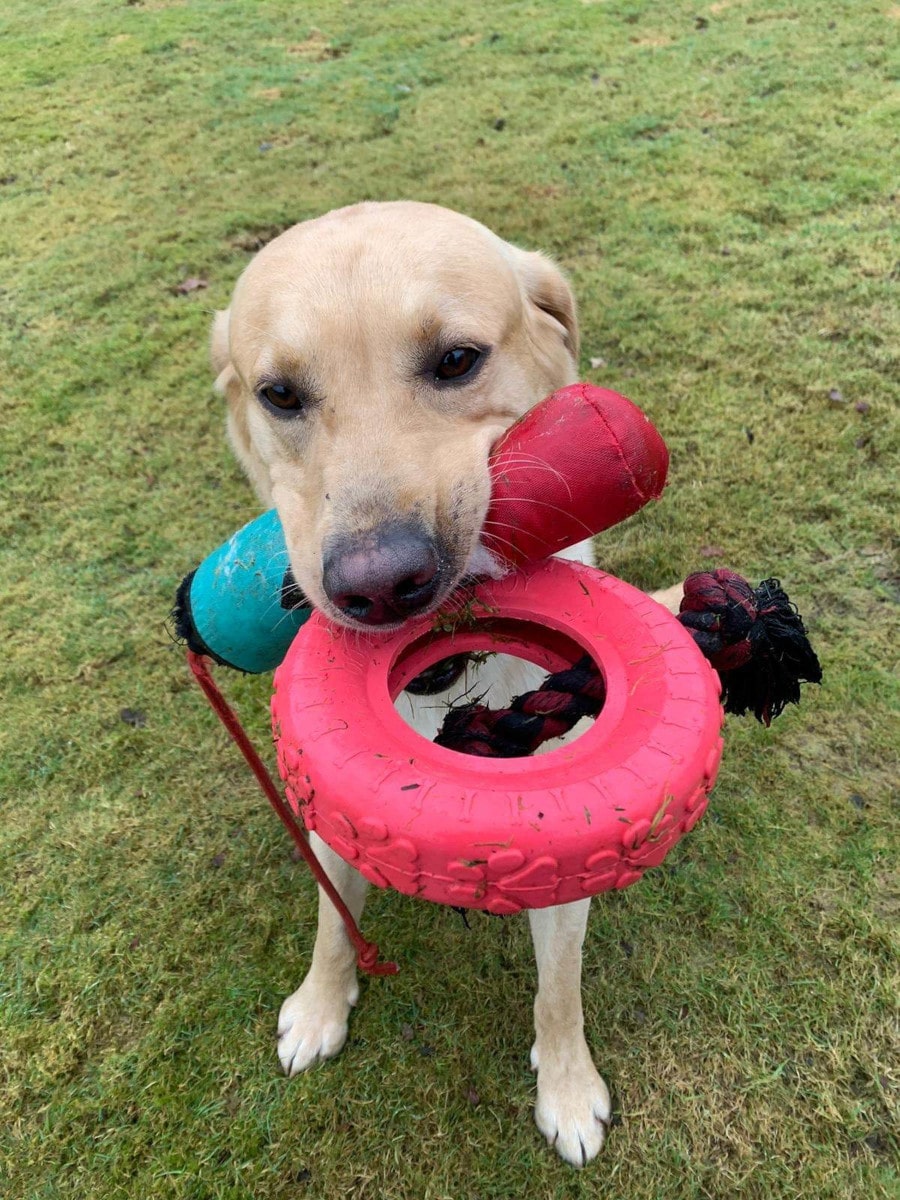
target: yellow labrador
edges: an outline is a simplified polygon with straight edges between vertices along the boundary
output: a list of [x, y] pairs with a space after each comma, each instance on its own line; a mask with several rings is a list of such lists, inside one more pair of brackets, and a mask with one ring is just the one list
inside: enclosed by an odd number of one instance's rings
[[[465, 216], [428, 204], [400, 202], [359, 204], [292, 227], [259, 252], [237, 282], [230, 309], [215, 316], [211, 351], [217, 387], [227, 398], [230, 440], [261, 501], [276, 506], [284, 528], [293, 572], [304, 593], [329, 617], [353, 628], [386, 630], [441, 604], [465, 576], [489, 574], [495, 566], [482, 530], [489, 494], [488, 458], [491, 447], [510, 424], [548, 393], [577, 379], [578, 331], [574, 298], [562, 273], [545, 256], [516, 248]], [[609, 1096], [585, 1042], [580, 988], [581, 952], [590, 900], [529, 913], [538, 970], [532, 1067], [537, 1070], [536, 1124], [565, 1160], [581, 1167], [598, 1154], [610, 1115]], [[359, 997], [354, 952], [330, 903], [320, 894], [318, 928], [310, 969], [302, 984], [283, 1004], [278, 1025], [280, 1061], [290, 1075], [338, 1053], [347, 1037], [349, 1011]], [[533, 668], [514, 659], [498, 658], [473, 669], [476, 690], [502, 689], [501, 700], [534, 684]], [[357, 919], [363, 908], [367, 882], [313, 834], [314, 850]], [[434, 737], [443, 704], [474, 684], [471, 672], [437, 696], [405, 696], [410, 721], [423, 736]], [[590, 543], [581, 543], [568, 556], [590, 562]]]

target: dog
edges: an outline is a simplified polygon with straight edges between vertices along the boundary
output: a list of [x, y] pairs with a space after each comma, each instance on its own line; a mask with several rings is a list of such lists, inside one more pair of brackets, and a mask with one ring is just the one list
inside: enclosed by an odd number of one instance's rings
[[[227, 400], [228, 437], [261, 503], [280, 514], [294, 578], [309, 600], [333, 621], [363, 632], [386, 631], [440, 606], [464, 580], [498, 572], [483, 525], [490, 493], [489, 452], [506, 429], [546, 395], [578, 379], [579, 334], [575, 299], [566, 277], [547, 256], [513, 246], [470, 218], [428, 203], [360, 203], [293, 226], [264, 247], [247, 266], [235, 288], [230, 308], [215, 315], [210, 345], [216, 388]], [[537, 1075], [536, 1124], [566, 1162], [584, 1167], [605, 1143], [611, 1100], [585, 1041], [581, 993], [581, 956], [590, 900], [528, 912], [538, 971], [531, 1064]], [[349, 1011], [359, 998], [355, 952], [331, 903], [320, 892], [318, 926], [310, 968], [300, 987], [281, 1005], [277, 1047], [282, 1067], [290, 1076], [338, 1053], [347, 1039]], [[499, 655], [451, 680], [436, 679], [440, 694], [404, 695], [403, 710], [418, 733], [433, 739], [443, 707], [470, 689], [510, 695], [535, 687], [540, 674], [530, 664]], [[356, 919], [362, 912], [368, 883], [312, 833], [314, 851]], [[593, 562], [589, 540], [564, 553], [571, 559]], [[676, 611], [680, 587], [654, 597]]]

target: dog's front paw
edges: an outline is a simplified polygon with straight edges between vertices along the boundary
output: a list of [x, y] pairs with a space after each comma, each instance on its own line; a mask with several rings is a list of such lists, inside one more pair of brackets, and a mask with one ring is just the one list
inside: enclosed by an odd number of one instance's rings
[[347, 1039], [349, 1009], [357, 1002], [359, 991], [355, 977], [350, 985], [320, 981], [310, 973], [298, 989], [284, 1001], [279, 1014], [278, 1031], [278, 1053], [282, 1067], [287, 1074], [292, 1076], [320, 1061], [337, 1055]]
[[545, 1055], [539, 1056], [536, 1043], [531, 1052], [531, 1065], [538, 1072], [535, 1120], [538, 1128], [564, 1160], [577, 1167], [583, 1167], [598, 1154], [604, 1143], [611, 1112], [610, 1098], [606, 1085], [596, 1069], [585, 1043], [574, 1057]]

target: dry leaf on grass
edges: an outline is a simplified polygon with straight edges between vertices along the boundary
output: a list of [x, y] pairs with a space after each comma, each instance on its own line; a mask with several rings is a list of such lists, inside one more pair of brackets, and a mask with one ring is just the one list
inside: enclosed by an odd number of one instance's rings
[[184, 295], [208, 287], [208, 280], [198, 277], [187, 277], [177, 285], [173, 289], [176, 294]]

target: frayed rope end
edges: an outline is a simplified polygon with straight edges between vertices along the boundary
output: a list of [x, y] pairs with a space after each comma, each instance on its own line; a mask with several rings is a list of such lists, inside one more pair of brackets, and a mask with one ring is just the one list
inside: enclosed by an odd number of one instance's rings
[[751, 710], [759, 721], [767, 726], [790, 703], [800, 703], [801, 683], [821, 683], [822, 670], [798, 610], [775, 578], [766, 579], [755, 590], [745, 579], [728, 569], [693, 574], [686, 580], [679, 619], [692, 634], [697, 645], [720, 675], [725, 711], [739, 716]]

